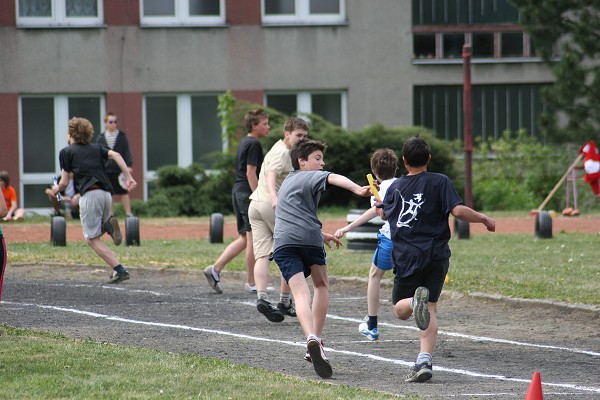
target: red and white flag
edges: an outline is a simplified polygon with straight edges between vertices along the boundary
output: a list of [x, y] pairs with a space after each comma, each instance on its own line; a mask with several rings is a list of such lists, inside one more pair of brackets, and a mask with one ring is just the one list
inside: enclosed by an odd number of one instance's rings
[[595, 142], [592, 140], [584, 144], [579, 151], [584, 156], [583, 163], [585, 174], [583, 181], [589, 183], [595, 196], [600, 196], [600, 157]]

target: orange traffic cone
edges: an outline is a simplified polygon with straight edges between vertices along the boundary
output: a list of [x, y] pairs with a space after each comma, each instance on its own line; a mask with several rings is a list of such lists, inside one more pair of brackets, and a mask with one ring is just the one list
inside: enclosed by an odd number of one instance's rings
[[543, 396], [542, 389], [540, 374], [539, 372], [534, 372], [532, 380], [524, 400], [543, 400]]

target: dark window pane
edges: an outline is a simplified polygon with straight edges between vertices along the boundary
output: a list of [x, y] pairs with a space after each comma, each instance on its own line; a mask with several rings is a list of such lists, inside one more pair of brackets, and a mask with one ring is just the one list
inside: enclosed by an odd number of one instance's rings
[[266, 15], [292, 14], [295, 14], [295, 0], [264, 0], [265, 14]]
[[310, 0], [310, 7], [309, 14], [340, 14], [339, 0]]
[[312, 113], [322, 116], [326, 120], [331, 123], [340, 126], [342, 125], [342, 117], [341, 94], [314, 94], [312, 97]]
[[94, 128], [94, 134], [92, 142], [95, 142], [98, 136], [103, 130], [102, 118], [100, 114], [100, 97], [68, 97], [68, 112], [69, 118], [74, 116], [86, 118], [91, 122]]
[[144, 16], [175, 16], [175, 0], [143, 0], [143, 12]]
[[178, 143], [177, 108], [177, 101], [176, 97], [159, 96], [153, 97], [150, 96], [146, 98], [146, 116], [147, 148], [147, 166], [148, 170], [155, 170], [164, 165], [178, 165], [177, 148]]
[[51, 0], [19, 0], [19, 17], [52, 17], [52, 7]]
[[473, 57], [477, 57], [484, 58], [482, 57], [491, 58], [494, 56], [494, 33], [473, 33], [472, 36], [473, 43], [473, 47], [472, 51], [473, 53]]
[[422, 59], [420, 58], [431, 59], [436, 58], [436, 38], [435, 34], [415, 34], [413, 38], [414, 42], [414, 58]]
[[208, 156], [213, 152], [223, 152], [223, 147], [220, 121], [217, 115], [217, 111], [218, 101], [217, 96], [194, 96], [192, 99], [192, 134], [193, 162], [202, 164], [207, 168], [211, 168], [214, 163]]
[[98, 17], [97, 0], [66, 0], [66, 17]]
[[443, 34], [443, 58], [462, 58], [462, 48], [464, 44], [464, 34]]
[[48, 197], [45, 192], [45, 190], [50, 184], [27, 184], [23, 186], [23, 206], [25, 209], [30, 208], [42, 208], [51, 207]]
[[501, 57], [523, 57], [523, 34], [519, 32], [517, 33], [501, 33]]
[[189, 0], [189, 12], [190, 16], [220, 16], [220, 4], [219, 0]]
[[549, 57], [554, 54], [553, 47], [553, 43], [550, 39], [544, 38], [544, 39], [533, 41], [535, 40], [530, 40], [530, 53], [532, 57]]
[[[55, 121], [54, 114], [54, 98], [22, 98], [21, 102], [22, 108], [23, 152], [23, 168], [25, 173], [47, 172], [56, 170], [57, 161], [55, 161], [55, 138], [54, 125]], [[61, 134], [66, 135], [66, 131]]]
[[296, 114], [297, 110], [297, 95], [293, 94], [269, 94], [266, 98], [267, 106], [275, 109], [289, 116]]

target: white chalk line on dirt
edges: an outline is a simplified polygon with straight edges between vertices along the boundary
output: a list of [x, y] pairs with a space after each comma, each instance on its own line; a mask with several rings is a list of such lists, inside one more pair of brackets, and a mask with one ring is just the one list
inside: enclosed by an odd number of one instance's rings
[[[132, 324], [174, 329], [179, 329], [191, 331], [215, 334], [264, 342], [269, 342], [294, 346], [297, 347], [305, 347], [305, 343], [259, 337], [219, 330], [195, 327], [184, 325], [144, 321], [103, 314], [71, 308], [59, 307], [56, 306], [28, 303], [4, 301], [1, 303], [22, 306], [27, 306], [72, 313], [90, 317]], [[436, 365], [436, 370], [478, 378], [524, 383], [530, 383], [529, 379], [512, 378], [502, 375], [487, 374], [460, 369], [451, 368], [447, 368]], [[325, 347], [328, 352], [342, 354], [350, 356], [367, 358], [375, 361], [379, 361], [398, 365], [409, 366], [413, 365], [413, 362], [388, 358], [375, 355], [352, 351], [336, 349]], [[543, 386], [554, 387], [589, 392], [600, 393], [600, 387], [592, 387], [566, 383], [543, 382]]]

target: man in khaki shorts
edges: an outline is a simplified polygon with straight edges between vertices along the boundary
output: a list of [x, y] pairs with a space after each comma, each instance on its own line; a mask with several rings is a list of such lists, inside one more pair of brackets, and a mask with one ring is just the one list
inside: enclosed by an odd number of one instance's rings
[[273, 239], [275, 220], [275, 210], [277, 202], [277, 193], [283, 181], [293, 169], [289, 152], [294, 145], [307, 137], [309, 130], [308, 124], [301, 118], [294, 117], [287, 120], [284, 126], [284, 136], [269, 151], [265, 156], [259, 176], [257, 188], [250, 197], [249, 217], [252, 229], [254, 254], [255, 258], [254, 275], [257, 291], [257, 308], [270, 322], [282, 322], [286, 315], [295, 317], [296, 313], [292, 303], [290, 287], [281, 276], [280, 299], [277, 307], [273, 306], [268, 299], [267, 287], [269, 275], [269, 261], [273, 251]]

